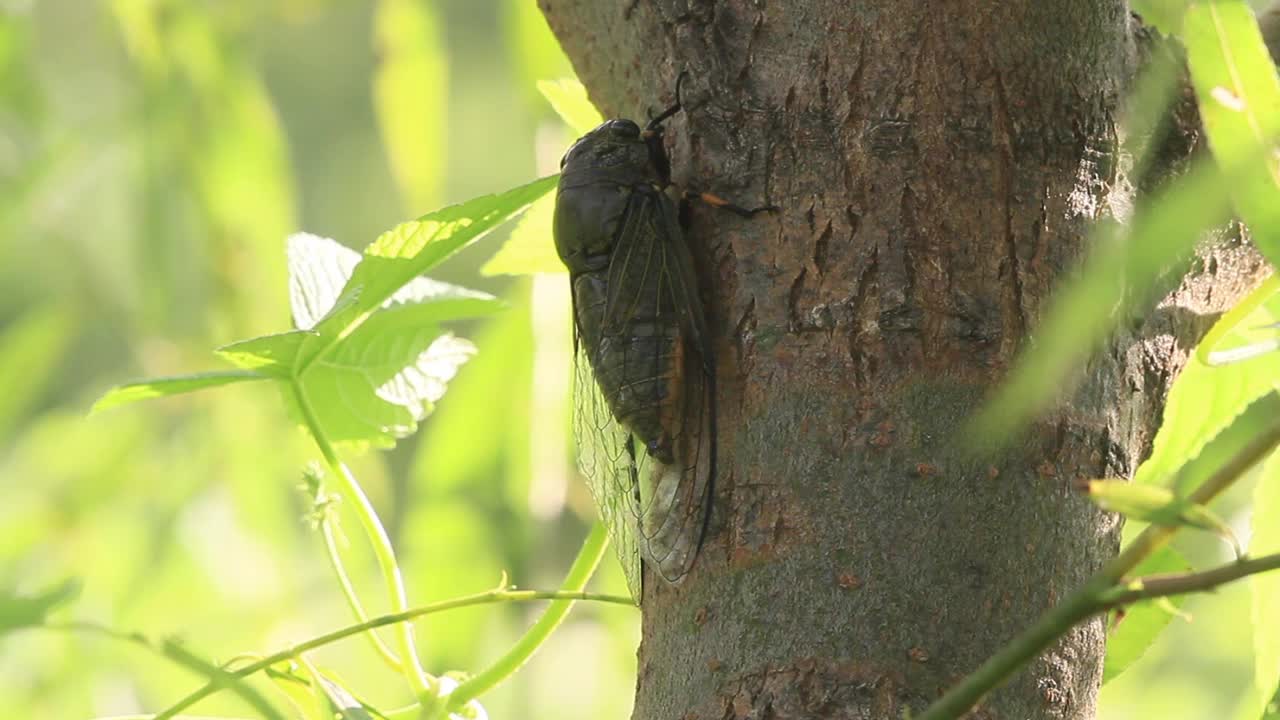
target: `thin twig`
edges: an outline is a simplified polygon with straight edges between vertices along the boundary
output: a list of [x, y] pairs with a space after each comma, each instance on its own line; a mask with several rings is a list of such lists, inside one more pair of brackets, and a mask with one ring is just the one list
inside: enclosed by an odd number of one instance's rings
[[1224, 584], [1252, 575], [1280, 569], [1280, 553], [1249, 559], [1245, 559], [1208, 570], [1190, 573], [1174, 573], [1145, 576], [1131, 580], [1098, 597], [1099, 610], [1105, 610], [1130, 604], [1142, 600], [1210, 591]]
[[[1179, 527], [1151, 525], [1075, 592], [1047, 612], [1030, 627], [991, 656], [977, 670], [960, 680], [914, 720], [952, 720], [961, 716], [976, 705], [984, 695], [999, 686], [1042, 652], [1075, 625], [1107, 607], [1102, 599], [1123, 583], [1123, 577], [1154, 551], [1167, 544]], [[1273, 420], [1187, 496], [1190, 503], [1207, 504], [1280, 444], [1280, 421]], [[1179, 485], [1176, 476], [1171, 485]]]
[[[570, 600], [602, 602], [636, 607], [631, 597], [584, 592], [539, 591], [498, 588], [493, 590], [431, 604], [401, 612], [384, 615], [325, 634], [273, 654], [229, 674], [238, 679], [246, 677], [277, 663], [291, 659], [295, 656], [372, 629], [404, 622], [426, 615], [464, 607], [501, 602], [525, 602], [541, 600]], [[208, 683], [177, 702], [156, 716], [153, 720], [172, 720], [179, 713], [220, 689], [215, 683]]]

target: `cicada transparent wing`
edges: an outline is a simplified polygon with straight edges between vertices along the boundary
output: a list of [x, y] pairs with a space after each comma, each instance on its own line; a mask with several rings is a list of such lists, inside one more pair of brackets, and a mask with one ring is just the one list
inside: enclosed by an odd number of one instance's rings
[[[633, 559], [635, 549], [667, 581], [676, 582], [687, 573], [697, 555], [706, 526], [715, 467], [714, 443], [713, 368], [691, 257], [683, 241], [671, 201], [650, 187], [634, 188], [620, 222], [607, 268], [574, 278], [575, 329], [578, 340], [578, 431], [582, 468], [615, 540], [635, 598], [640, 599], [639, 564]], [[621, 517], [621, 508], [629, 508], [629, 517]], [[589, 365], [595, 382], [583, 370]]]
[[637, 469], [630, 446], [632, 434], [616, 421], [606, 403], [594, 376], [587, 348], [578, 327], [578, 312], [575, 306], [574, 359], [574, 430], [577, 441], [579, 470], [585, 479], [602, 521], [607, 528], [633, 598], [639, 603], [641, 596], [641, 565], [638, 551], [636, 522], [632, 509], [634, 490], [638, 481]]

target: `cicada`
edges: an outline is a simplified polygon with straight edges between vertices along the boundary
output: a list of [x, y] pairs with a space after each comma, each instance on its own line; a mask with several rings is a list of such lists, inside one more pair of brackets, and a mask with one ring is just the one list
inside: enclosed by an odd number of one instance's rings
[[[693, 259], [682, 230], [676, 200], [671, 196], [670, 163], [663, 144], [662, 123], [681, 109], [679, 80], [674, 105], [651, 119], [643, 129], [630, 119], [608, 120], [578, 140], [562, 157], [553, 228], [557, 252], [569, 271], [575, 346], [575, 427], [579, 448], [579, 465], [619, 555], [633, 598], [641, 600], [642, 561], [668, 582], [677, 582], [687, 574], [699, 552], [709, 525], [716, 472], [715, 363]], [[705, 194], [707, 201], [747, 215], [773, 207], [746, 210]]]

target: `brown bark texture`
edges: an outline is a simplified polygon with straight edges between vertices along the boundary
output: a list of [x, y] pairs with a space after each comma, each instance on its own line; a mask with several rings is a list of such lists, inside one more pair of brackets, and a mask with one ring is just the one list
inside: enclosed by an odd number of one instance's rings
[[[905, 709], [918, 711], [1074, 588], [1117, 549], [1118, 523], [1072, 489], [1077, 479], [1129, 475], [1151, 442], [1168, 384], [1199, 333], [1257, 277], [1261, 266], [1247, 247], [1227, 244], [1207, 253], [1196, 274], [1093, 358], [1061, 405], [1032, 424], [999, 459], [979, 461], [958, 449], [956, 431], [1006, 373], [1056, 285], [1076, 266], [1091, 221], [1129, 206], [1129, 185], [1120, 176], [1118, 117], [1136, 57], [1132, 18], [1119, 0], [877, 0], [538, 0], [592, 98], [609, 116], [639, 118], [670, 103], [677, 75], [687, 70], [684, 111], [666, 125], [676, 183], [729, 197], [746, 206], [775, 203], [782, 211], [749, 219], [696, 207], [687, 239], [698, 259], [718, 359], [721, 462], [710, 537], [691, 575], [675, 587], [647, 578], [634, 719], [902, 718]], [[1100, 620], [1079, 626], [972, 713], [976, 718], [1093, 718], [1105, 640]]]

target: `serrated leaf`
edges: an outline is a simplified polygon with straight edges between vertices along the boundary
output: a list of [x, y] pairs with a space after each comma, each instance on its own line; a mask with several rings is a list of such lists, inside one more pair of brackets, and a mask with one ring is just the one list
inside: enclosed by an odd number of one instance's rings
[[[428, 414], [460, 367], [476, 350], [471, 343], [440, 332], [441, 321], [492, 313], [503, 305], [488, 294], [416, 276], [380, 304], [381, 310], [371, 315], [305, 369], [297, 381], [314, 418], [329, 440], [357, 451], [371, 446], [390, 447], [396, 440], [415, 431], [417, 423]], [[330, 239], [300, 232], [289, 239], [290, 293], [295, 322], [301, 327], [311, 327], [334, 303], [358, 304], [360, 295], [342, 292], [362, 256]], [[285, 398], [300, 421], [306, 420], [294, 391], [288, 391]], [[294, 355], [307, 352], [311, 340], [292, 348]], [[262, 348], [251, 347], [251, 357], [258, 357]], [[298, 366], [290, 359], [290, 369]]]
[[[1103, 678], [1104, 683], [1112, 680], [1141, 658], [1163, 630], [1167, 627], [1173, 616], [1163, 608], [1150, 601], [1142, 601], [1125, 608], [1123, 616], [1110, 630], [1107, 642]], [[1133, 570], [1132, 575], [1137, 577], [1159, 574], [1184, 572], [1190, 569], [1189, 565], [1175, 549], [1166, 545], [1148, 557]], [[1182, 603], [1185, 596], [1174, 596], [1171, 600], [1176, 607]]]
[[511, 274], [516, 275], [537, 273], [560, 274], [567, 272], [555, 249], [552, 228], [556, 197], [555, 192], [549, 192], [532, 204], [528, 211], [518, 221], [509, 238], [499, 250], [480, 270], [485, 275]]
[[1251, 401], [1189, 459], [1174, 472], [1171, 477], [1156, 481], [1169, 486], [1177, 496], [1185, 496], [1221, 470], [1230, 459], [1240, 455], [1255, 442], [1258, 436], [1271, 430], [1280, 422], [1280, 392], [1272, 390]]
[[417, 324], [399, 317], [404, 311], [389, 310], [376, 314], [349, 338], [312, 366], [298, 382], [322, 431], [330, 441], [360, 451], [368, 447], [392, 447], [396, 440], [415, 432], [418, 422], [429, 412], [461, 365], [474, 354], [476, 348], [468, 341], [440, 333], [438, 326]]
[[326, 352], [340, 338], [349, 334], [403, 286], [450, 255], [525, 209], [531, 203], [554, 188], [558, 176], [552, 175], [497, 195], [487, 195], [425, 215], [417, 220], [402, 224], [383, 234], [364, 251], [362, 259], [353, 272], [336, 304], [336, 310], [326, 315], [314, 328], [323, 335], [303, 360], [304, 367]]
[[0, 636], [17, 629], [38, 626], [44, 623], [49, 612], [68, 602], [78, 595], [81, 584], [76, 580], [70, 579], [35, 595], [21, 595], [9, 590], [0, 590]]
[[172, 396], [239, 382], [269, 379], [268, 375], [250, 370], [228, 370], [226, 371], [213, 371], [188, 375], [157, 378], [119, 385], [112, 388], [97, 400], [90, 410], [91, 415], [119, 406], [147, 399]]
[[[1245, 409], [1234, 416], [1231, 421], [1195, 454], [1173, 473], [1167, 473], [1160, 478], [1161, 482], [1173, 488], [1178, 495], [1183, 495], [1220, 471], [1229, 459], [1241, 455], [1244, 450], [1256, 444], [1260, 436], [1273, 434], [1280, 421], [1280, 393], [1271, 391], [1250, 403]], [[1160, 568], [1155, 567], [1142, 570], [1143, 574], [1165, 571]], [[1123, 667], [1119, 666], [1116, 670], [1107, 670], [1107, 677], [1114, 677]], [[1146, 630], [1138, 634], [1154, 636], [1151, 630]], [[1131, 654], [1134, 646], [1130, 645], [1128, 650], [1120, 651]], [[1275, 460], [1268, 460], [1266, 464], [1270, 466]], [[1139, 487], [1153, 488], [1151, 485], [1141, 486], [1133, 485]], [[1154, 488], [1162, 492], [1168, 488]], [[1112, 662], [1109, 650], [1108, 663]], [[1169, 558], [1157, 562], [1165, 563]], [[1181, 568], [1173, 567], [1175, 572]]]
[[1236, 210], [1250, 228], [1253, 241], [1273, 265], [1280, 265], [1280, 160], [1276, 153], [1276, 141], [1280, 136], [1280, 82], [1250, 5], [1242, 0], [1217, 0], [1191, 3], [1184, 16], [1182, 38], [1187, 51], [1188, 66], [1199, 104], [1200, 114], [1213, 155], [1220, 167], [1235, 169], [1232, 182], [1228, 184]]
[[[331, 239], [307, 233], [297, 233], [287, 238], [287, 250], [290, 280], [290, 304], [295, 326], [300, 329], [312, 329], [323, 316], [333, 313], [344, 287], [362, 258], [361, 254]], [[421, 303], [436, 303], [435, 320], [440, 321], [472, 317], [493, 312], [501, 307], [501, 302], [489, 294], [419, 276], [414, 278], [391, 295], [381, 306], [385, 308], [398, 304]], [[358, 296], [348, 296], [347, 302], [357, 302]]]
[[604, 122], [602, 115], [590, 101], [584, 86], [575, 78], [564, 78], [556, 81], [540, 80], [536, 84], [539, 91], [565, 123], [580, 137]]
[[1247, 361], [1216, 367], [1205, 361], [1220, 349], [1233, 349], [1257, 340], [1262, 327], [1280, 320], [1280, 280], [1270, 278], [1223, 316], [1208, 332], [1171, 386], [1166, 402], [1164, 419], [1153, 442], [1151, 454], [1139, 467], [1133, 478], [1135, 484], [1165, 483], [1175, 470], [1200, 453], [1207, 442], [1235, 419], [1237, 415], [1255, 399], [1273, 390], [1276, 378], [1280, 377], [1280, 354], [1261, 355]]

